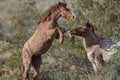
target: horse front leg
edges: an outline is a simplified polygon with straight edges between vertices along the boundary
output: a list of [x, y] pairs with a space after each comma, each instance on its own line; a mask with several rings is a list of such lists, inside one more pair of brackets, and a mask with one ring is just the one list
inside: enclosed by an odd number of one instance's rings
[[60, 43], [63, 43], [64, 39], [64, 34], [59, 26], [58, 28], [57, 26], [57, 30], [59, 34], [59, 39]]
[[95, 76], [98, 72], [98, 69], [95, 62], [92, 62], [93, 69]]
[[90, 54], [88, 53], [87, 55], [88, 59], [92, 64], [93, 69], [95, 76], [98, 72], [98, 68], [97, 63], [98, 63], [96, 58], [94, 58], [96, 57], [92, 55], [95, 53]]

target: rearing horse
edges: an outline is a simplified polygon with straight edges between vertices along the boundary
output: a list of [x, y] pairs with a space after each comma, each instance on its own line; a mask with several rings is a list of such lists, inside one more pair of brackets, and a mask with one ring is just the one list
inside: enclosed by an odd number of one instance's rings
[[120, 40], [119, 40], [115, 42], [112, 42], [114, 41], [104, 39], [97, 36], [94, 31], [94, 27], [89, 23], [86, 23], [86, 24], [80, 27], [76, 28], [70, 30], [70, 34], [71, 38], [70, 40], [73, 44], [75, 36], [79, 36], [83, 38], [83, 42], [84, 48], [87, 53], [88, 60], [92, 63], [93, 69], [95, 74], [97, 74], [101, 69], [102, 64], [103, 62], [107, 62], [111, 60], [109, 59], [111, 59], [113, 54], [117, 52], [117, 49], [120, 45]]
[[24, 46], [21, 57], [22, 59], [22, 69], [23, 71], [22, 76], [22, 80], [27, 80], [29, 78], [28, 74], [29, 74], [28, 72], [31, 65], [33, 66], [34, 72], [33, 76], [33, 80], [36, 80], [37, 78], [38, 73], [40, 68], [41, 62], [42, 64], [41, 59], [41, 55], [47, 52], [51, 45], [53, 41], [55, 36], [56, 36], [58, 32], [59, 33], [60, 41], [61, 43], [63, 40], [63, 36], [64, 38], [63, 33], [64, 35], [65, 29], [64, 29], [64, 33], [62, 30], [60, 26], [58, 25], [57, 20], [61, 17], [63, 17], [68, 20], [74, 20], [74, 15], [72, 11], [68, 8], [66, 3], [60, 2], [56, 4], [48, 9], [45, 13], [40, 21], [36, 30], [32, 36], [32, 37], [29, 38], [24, 45]]

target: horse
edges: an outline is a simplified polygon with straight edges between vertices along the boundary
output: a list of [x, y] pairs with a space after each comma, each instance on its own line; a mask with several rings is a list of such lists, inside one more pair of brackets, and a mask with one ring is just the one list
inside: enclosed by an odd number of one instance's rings
[[[64, 39], [64, 32], [66, 32], [66, 29], [61, 28], [57, 22], [57, 20], [61, 17], [62, 17], [69, 21], [73, 21], [75, 19], [75, 15], [73, 13], [68, 7], [66, 2], [59, 2], [49, 8], [42, 17], [38, 24], [37, 28], [34, 33], [25, 43], [23, 47], [22, 53], [21, 56], [22, 62], [21, 60], [22, 66], [21, 64], [22, 68], [22, 80], [27, 80], [29, 79], [29, 75], [28, 71], [29, 71], [31, 64], [32, 66], [34, 71], [32, 80], [36, 80], [39, 72], [40, 66], [42, 64], [41, 55], [47, 52], [51, 45], [54, 39], [59, 37], [60, 42], [62, 43]], [[57, 34], [59, 34], [59, 36], [57, 37]]]
[[80, 27], [72, 29], [69, 31], [70, 38], [70, 42], [73, 44], [75, 42], [74, 38], [75, 40], [75, 36], [79, 36], [83, 38], [83, 42], [84, 48], [87, 53], [87, 56], [88, 60], [92, 63], [93, 71], [94, 69], [94, 74], [98, 74], [98, 72], [100, 72], [102, 66], [105, 62], [109, 62], [112, 58], [112, 55], [117, 52], [117, 49], [120, 45], [120, 40], [113, 42], [112, 40], [108, 40], [100, 37], [95, 34], [97, 33], [95, 33], [93, 25], [88, 22], [86, 24]]

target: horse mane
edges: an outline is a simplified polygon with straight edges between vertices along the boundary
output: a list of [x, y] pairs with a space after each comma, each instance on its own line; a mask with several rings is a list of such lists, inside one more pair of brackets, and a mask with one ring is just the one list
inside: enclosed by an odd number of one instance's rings
[[85, 24], [85, 26], [91, 28], [89, 27], [93, 27], [93, 25], [88, 22]]
[[[87, 22], [85, 25], [86, 27], [91, 28], [91, 29], [95, 35], [97, 37], [98, 37], [95, 32], [94, 27], [91, 23]], [[101, 39], [102, 39], [102, 38], [101, 37]]]
[[60, 2], [52, 6], [48, 9], [47, 10], [44, 14], [40, 21], [38, 21], [38, 25], [39, 24], [42, 22], [47, 21], [45, 20], [50, 20], [51, 18], [51, 16], [50, 15], [56, 11], [58, 8], [59, 10], [59, 6], [63, 5], [63, 6], [67, 4], [65, 3]]

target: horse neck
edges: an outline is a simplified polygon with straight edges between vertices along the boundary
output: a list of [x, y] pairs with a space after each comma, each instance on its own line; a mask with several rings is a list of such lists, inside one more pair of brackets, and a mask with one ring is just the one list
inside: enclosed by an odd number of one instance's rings
[[98, 44], [99, 44], [99, 37], [94, 33], [90, 33], [90, 34], [83, 38], [84, 49], [85, 48], [91, 47]]
[[53, 11], [51, 15], [50, 15], [52, 22], [57, 22], [57, 21], [61, 16], [60, 11], [59, 10], [55, 10], [54, 13]]
[[[51, 14], [49, 15], [47, 20], [43, 21], [38, 24], [38, 25], [39, 30], [41, 26], [39, 26], [39, 25], [43, 24], [48, 25], [50, 26], [43, 26], [46, 27], [52, 28], [58, 26], [57, 20], [61, 17], [60, 12], [61, 11], [57, 11], [55, 12], [51, 12]], [[54, 26], [53, 27], [53, 25], [54, 25]], [[38, 29], [37, 28], [37, 30], [38, 30]]]
[[42, 19], [38, 22], [38, 26], [40, 23], [46, 22], [45, 23], [47, 22], [48, 24], [48, 22], [52, 24], [52, 23], [57, 22], [58, 18], [59, 20], [59, 17], [61, 17], [60, 11], [57, 7], [56, 9], [51, 10], [48, 12], [46, 12]]

